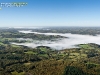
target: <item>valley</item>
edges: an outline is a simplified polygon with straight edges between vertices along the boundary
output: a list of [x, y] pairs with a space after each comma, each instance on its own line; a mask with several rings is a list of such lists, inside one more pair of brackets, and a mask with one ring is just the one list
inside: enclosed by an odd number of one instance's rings
[[[99, 34], [95, 35], [89, 35], [91, 34], [87, 32], [87, 34], [76, 34], [70, 33], [63, 29], [63, 31], [66, 31], [66, 33], [62, 33], [62, 28], [60, 33], [59, 31], [61, 30], [59, 28], [55, 29], [55, 32], [59, 29], [58, 33], [53, 33], [54, 29], [50, 29], [50, 31], [48, 32], [44, 32], [44, 29], [17, 29], [13, 28], [3, 29], [1, 27], [0, 32], [0, 75], [71, 75], [69, 74], [74, 75], [99, 75], [100, 73], [100, 51], [99, 38]], [[22, 30], [27, 31], [31, 30], [35, 32], [35, 33], [23, 33], [18, 31], [24, 31]], [[91, 30], [95, 33], [96, 33], [96, 29]], [[76, 28], [72, 30], [71, 30], [71, 28], [69, 29], [73, 32]], [[40, 31], [38, 32], [36, 33], [36, 31]], [[82, 29], [85, 30], [85, 28]], [[84, 30], [83, 32], [85, 33]], [[41, 34], [40, 32], [41, 30]], [[78, 30], [77, 32], [79, 32]]]

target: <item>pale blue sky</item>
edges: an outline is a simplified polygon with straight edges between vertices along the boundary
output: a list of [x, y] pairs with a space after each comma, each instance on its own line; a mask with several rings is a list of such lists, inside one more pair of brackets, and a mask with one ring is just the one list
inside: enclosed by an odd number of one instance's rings
[[28, 4], [27, 6], [16, 8], [18, 7], [10, 7], [12, 8], [3, 7], [1, 11], [0, 9], [0, 27], [12, 27], [29, 26], [100, 26], [100, 0], [0, 0], [0, 3], [15, 2], [27, 2]]

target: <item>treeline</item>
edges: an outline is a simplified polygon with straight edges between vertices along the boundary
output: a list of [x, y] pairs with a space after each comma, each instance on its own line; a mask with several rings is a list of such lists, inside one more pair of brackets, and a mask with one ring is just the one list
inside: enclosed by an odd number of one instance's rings
[[40, 34], [28, 33], [29, 34], [22, 33], [17, 33], [11, 34], [13, 33], [7, 34], [5, 34], [1, 33], [2, 38], [30, 38], [36, 40], [50, 40], [58, 38], [67, 38], [62, 36], [56, 35], [47, 35]]
[[41, 29], [34, 29], [32, 30], [36, 32], [49, 33], [66, 33], [79, 34], [86, 34], [93, 35], [100, 34], [100, 27], [70, 27], [64, 26], [66, 27], [48, 27]]

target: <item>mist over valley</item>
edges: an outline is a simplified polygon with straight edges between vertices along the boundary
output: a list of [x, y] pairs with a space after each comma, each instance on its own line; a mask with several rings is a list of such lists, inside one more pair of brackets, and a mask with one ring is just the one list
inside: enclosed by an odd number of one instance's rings
[[62, 36], [67, 38], [59, 38], [52, 40], [54, 41], [50, 40], [38, 40], [30, 39], [33, 40], [29, 43], [25, 42], [27, 43], [13, 43], [11, 44], [22, 45], [34, 48], [38, 46], [47, 46], [57, 50], [59, 50], [71, 48], [78, 48], [77, 44], [78, 45], [81, 44], [85, 44], [92, 43], [99, 44], [100, 46], [100, 35], [98, 34], [94, 36], [92, 35], [88, 35], [84, 34], [83, 36], [83, 34], [79, 34], [65, 33], [46, 33], [36, 32], [32, 32], [32, 30], [22, 30], [18, 32], [23, 33], [29, 34], [30, 33], [31, 33], [43, 35], [45, 36], [52, 35], [56, 36], [57, 35]]

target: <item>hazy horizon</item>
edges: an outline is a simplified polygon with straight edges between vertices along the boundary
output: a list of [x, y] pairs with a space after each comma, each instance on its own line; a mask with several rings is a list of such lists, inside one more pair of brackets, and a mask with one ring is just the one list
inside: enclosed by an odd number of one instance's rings
[[100, 27], [100, 26], [0, 26], [0, 28], [40, 28], [38, 27], [43, 28], [46, 27], [44, 28], [51, 27]]

